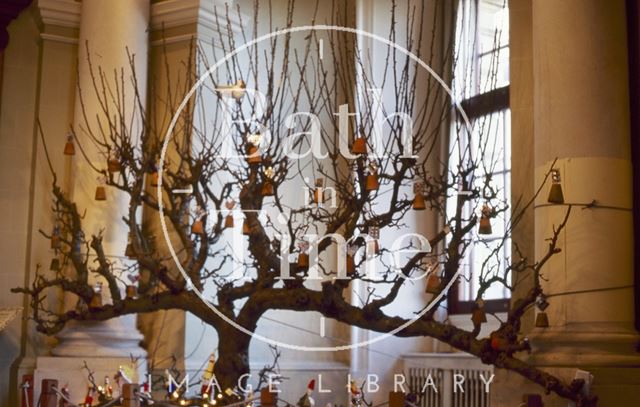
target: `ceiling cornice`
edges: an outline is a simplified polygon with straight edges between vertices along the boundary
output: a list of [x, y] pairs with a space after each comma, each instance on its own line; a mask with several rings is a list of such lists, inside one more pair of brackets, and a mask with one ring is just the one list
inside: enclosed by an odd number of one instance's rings
[[[150, 25], [152, 30], [159, 30], [188, 25], [196, 25], [212, 30], [217, 30], [216, 16], [213, 7], [217, 8], [221, 14], [220, 18], [227, 29], [225, 2], [233, 6], [233, 1], [217, 0], [165, 0], [152, 3], [151, 8]], [[42, 24], [72, 28], [79, 28], [81, 16], [81, 2], [74, 0], [38, 0], [38, 10]], [[239, 33], [241, 29], [240, 21], [234, 9], [229, 16], [231, 30], [235, 33]]]

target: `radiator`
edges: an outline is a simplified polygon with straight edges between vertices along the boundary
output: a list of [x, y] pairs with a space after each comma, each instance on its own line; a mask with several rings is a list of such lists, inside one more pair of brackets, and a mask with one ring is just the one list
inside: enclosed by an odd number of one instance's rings
[[[493, 373], [493, 367], [482, 364], [478, 358], [459, 353], [452, 354], [412, 354], [403, 356], [405, 374], [411, 392], [418, 395], [417, 402], [418, 407], [490, 407], [490, 394], [486, 392], [485, 382], [489, 380]], [[430, 376], [433, 385], [425, 386]]]

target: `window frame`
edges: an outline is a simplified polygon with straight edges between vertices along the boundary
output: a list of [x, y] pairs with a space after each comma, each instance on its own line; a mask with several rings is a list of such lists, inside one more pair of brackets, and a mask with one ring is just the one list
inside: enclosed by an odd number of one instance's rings
[[[507, 85], [487, 92], [475, 95], [460, 102], [462, 108], [471, 122], [477, 119], [490, 114], [496, 113], [510, 109], [509, 96], [511, 86]], [[458, 280], [453, 285], [447, 298], [447, 307], [449, 315], [462, 314], [470, 314], [476, 306], [475, 301], [471, 300], [466, 301], [460, 299], [459, 290], [460, 281]], [[510, 298], [503, 298], [501, 299], [494, 299], [484, 300], [484, 307], [487, 312], [492, 313], [506, 312], [509, 308]], [[500, 173], [511, 172], [504, 169]]]

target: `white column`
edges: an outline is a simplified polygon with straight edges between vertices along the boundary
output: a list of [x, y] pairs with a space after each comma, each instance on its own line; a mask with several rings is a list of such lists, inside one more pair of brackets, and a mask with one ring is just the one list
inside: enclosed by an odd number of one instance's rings
[[[134, 88], [131, 79], [132, 73], [128, 54], [135, 57], [135, 71], [141, 100], [145, 102], [146, 94], [148, 51], [149, 0], [82, 0], [78, 53], [78, 85], [82, 98], [76, 93], [74, 120], [73, 125], [81, 146], [91, 162], [99, 168], [105, 168], [107, 157], [101, 155], [93, 145], [87, 132], [87, 123], [83, 114], [83, 105], [89, 125], [95, 134], [99, 120], [105, 127], [106, 118], [96, 96], [90, 69], [90, 63], [95, 76], [99, 82], [99, 68], [105, 73], [107, 84], [115, 92], [122, 68], [125, 113], [127, 118], [133, 118], [134, 126], [141, 126], [133, 110], [136, 105]], [[80, 401], [86, 391], [86, 373], [80, 370], [85, 360], [96, 373], [96, 380], [101, 383], [106, 374], [112, 378], [119, 365], [127, 362], [131, 356], [139, 357], [144, 368], [146, 353], [139, 345], [142, 337], [136, 328], [136, 315], [130, 315], [104, 322], [86, 322], [69, 324], [58, 337], [60, 343], [52, 350], [53, 358], [38, 358], [38, 370], [40, 375], [59, 379], [61, 383], [68, 382], [74, 400]], [[72, 169], [66, 186], [81, 213], [87, 211], [82, 223], [87, 239], [102, 231], [105, 253], [115, 262], [126, 261], [124, 258], [128, 229], [121, 217], [127, 214], [128, 200], [126, 195], [107, 187], [107, 201], [95, 202], [94, 197], [98, 175], [88, 164], [76, 145], [76, 154], [73, 158]], [[108, 290], [104, 290], [103, 303], [110, 303]]]
[[[622, 405], [637, 388], [638, 371], [631, 368], [640, 362], [636, 349], [638, 336], [634, 328], [631, 195], [632, 189], [631, 173], [627, 57], [624, 0], [602, 1], [598, 0], [532, 1], [534, 124], [536, 185], [540, 185], [553, 160], [559, 158], [554, 167], [560, 170], [566, 204], [581, 204], [595, 201], [606, 208], [585, 209], [574, 206], [567, 226], [560, 236], [561, 253], [555, 256], [545, 268], [543, 287], [551, 305], [547, 310], [550, 328], [535, 329], [532, 338], [534, 349], [532, 360], [537, 364], [557, 371], [567, 379], [572, 379], [577, 367], [591, 371], [595, 376], [594, 389], [603, 405]], [[535, 219], [536, 259], [540, 259], [547, 249], [553, 226], [561, 222], [568, 207], [561, 205], [547, 206], [547, 187], [536, 202]]]

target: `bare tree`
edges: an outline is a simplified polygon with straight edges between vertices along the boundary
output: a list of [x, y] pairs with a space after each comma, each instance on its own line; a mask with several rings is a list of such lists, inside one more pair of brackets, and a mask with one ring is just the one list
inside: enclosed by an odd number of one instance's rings
[[[517, 357], [519, 353], [531, 351], [528, 341], [520, 332], [522, 316], [542, 295], [540, 280], [547, 261], [560, 250], [557, 239], [567, 222], [571, 207], [549, 237], [547, 253], [539, 259], [504, 259], [501, 250], [535, 197], [524, 199], [512, 208], [507, 230], [484, 262], [476, 298], [480, 315], [484, 295], [490, 287], [501, 286], [513, 291], [520, 276], [531, 272], [534, 284], [525, 296], [514, 301], [500, 327], [488, 337], [479, 337], [483, 318], [474, 318], [474, 330], [467, 331], [436, 319], [436, 309], [446, 305], [447, 288], [459, 278], [467, 250], [479, 226], [509, 212], [493, 182], [488, 118], [473, 123], [475, 142], [465, 142], [472, 136], [460, 111], [451, 108], [450, 98], [433, 76], [425, 75], [416, 61], [394, 46], [385, 45], [383, 74], [372, 73], [369, 52], [358, 46], [355, 33], [314, 30], [271, 37], [226, 60], [214, 74], [208, 75], [180, 112], [180, 99], [210, 65], [205, 52], [196, 52], [199, 63], [189, 68], [190, 74], [161, 101], [170, 115], [162, 119], [145, 110], [138, 96], [135, 111], [144, 126], [133, 127], [119, 96], [130, 79], [137, 87], [136, 77], [119, 71], [117, 88], [109, 87], [106, 72], [92, 67], [94, 90], [103, 109], [101, 125], [83, 129], [88, 136], [74, 138], [81, 151], [86, 140], [103, 153], [104, 162], [90, 162], [109, 187], [125, 192], [129, 198], [128, 210], [122, 214], [131, 234], [126, 255], [135, 260], [130, 267], [115, 263], [104, 252], [101, 235], [85, 236], [81, 210], [54, 180], [53, 189], [56, 230], [43, 234], [59, 252], [67, 271], [38, 272], [32, 286], [12, 290], [32, 297], [32, 317], [39, 331], [52, 336], [73, 320], [105, 320], [125, 315], [177, 308], [192, 313], [217, 331], [220, 338], [215, 375], [223, 388], [234, 387], [239, 377], [249, 371], [249, 336], [227, 323], [221, 315], [252, 332], [268, 310], [314, 311], [339, 322], [379, 332], [392, 332], [401, 337], [429, 336], [480, 358], [485, 363], [513, 371], [582, 406], [595, 405], [595, 397], [584, 396], [580, 379], [568, 384]], [[409, 211], [424, 208], [444, 220], [445, 228], [427, 240], [431, 249], [418, 251], [398, 264], [384, 260], [391, 251], [378, 243], [378, 231], [410, 229], [405, 220]], [[423, 10], [418, 7], [399, 17], [393, 2], [389, 41], [399, 41], [449, 79], [455, 62], [452, 39], [438, 61], [434, 42], [424, 45]], [[390, 315], [384, 308], [399, 301], [402, 290], [417, 276], [427, 276], [430, 285], [428, 307], [412, 310], [419, 318]], [[177, 272], [172, 257], [158, 249], [160, 236], [153, 236], [141, 227], [137, 212], [158, 213], [161, 208], [184, 274]], [[226, 213], [234, 204], [244, 212], [243, 231], [249, 244], [239, 274], [231, 272], [235, 260], [224, 245], [233, 223]], [[45, 306], [42, 300], [50, 289], [60, 289], [79, 298], [77, 308], [58, 313]], [[216, 13], [221, 28], [216, 39], [225, 54], [238, 47], [229, 28], [234, 11]], [[91, 303], [96, 295], [91, 276], [100, 276], [111, 297], [111, 303]], [[355, 280], [369, 283], [370, 293], [356, 306], [350, 298]], [[122, 295], [124, 273], [141, 276], [136, 294]], [[330, 24], [348, 25], [348, 14], [334, 1]], [[327, 255], [340, 235], [344, 242], [333, 256], [345, 269], [315, 259]], [[352, 108], [346, 132], [335, 115], [345, 103]], [[258, 2], [245, 41], [258, 36]], [[376, 140], [376, 116], [388, 116], [383, 136]], [[164, 154], [164, 133], [173, 114], [177, 118]], [[289, 0], [285, 28], [293, 27], [294, 1]], [[309, 280], [316, 272], [323, 281], [320, 289], [313, 288]], [[219, 313], [214, 312], [196, 293], [204, 291]], [[441, 145], [446, 145], [456, 162], [441, 158]], [[249, 91], [253, 87], [267, 96], [262, 104]], [[227, 141], [237, 159], [219, 152]], [[373, 88], [382, 89], [383, 104], [377, 104]], [[405, 118], [392, 112], [404, 112], [413, 120], [410, 133]], [[161, 177], [162, 202], [156, 192], [157, 177]], [[404, 33], [397, 32], [400, 17], [408, 28]], [[322, 153], [293, 159], [315, 148]], [[191, 189], [192, 194], [173, 194], [174, 189]], [[314, 137], [315, 115], [322, 124]], [[310, 235], [335, 237], [320, 240], [308, 239]], [[434, 16], [432, 36], [440, 29]], [[366, 271], [373, 260], [378, 273]], [[298, 253], [297, 259], [288, 263], [289, 253]], [[316, 56], [322, 40], [324, 57]], [[310, 114], [292, 116], [302, 110]]]

